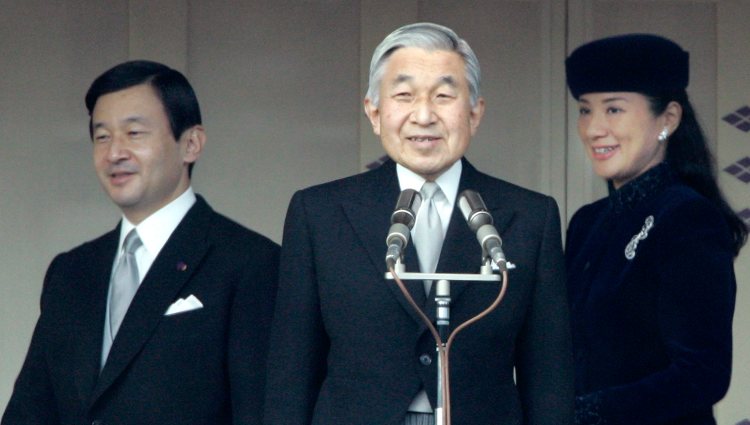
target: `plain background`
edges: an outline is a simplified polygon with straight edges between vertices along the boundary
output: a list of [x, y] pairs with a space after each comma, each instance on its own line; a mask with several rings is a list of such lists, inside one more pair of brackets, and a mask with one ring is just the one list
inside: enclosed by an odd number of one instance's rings
[[[83, 96], [94, 77], [124, 60], [145, 58], [161, 61], [186, 73], [198, 93], [208, 137], [205, 153], [194, 169], [194, 186], [217, 210], [279, 242], [287, 203], [296, 189], [357, 173], [384, 155], [361, 109], [371, 52], [380, 40], [397, 26], [416, 21], [434, 21], [452, 27], [473, 46], [483, 67], [482, 91], [488, 108], [467, 156], [482, 171], [556, 197], [564, 223], [578, 207], [606, 194], [605, 185], [592, 173], [575, 131], [577, 108], [565, 89], [563, 61], [567, 53], [585, 41], [611, 34], [640, 31], [656, 32], [673, 38], [691, 53], [691, 96], [718, 157], [720, 170], [748, 154], [750, 135], [723, 122], [721, 117], [750, 102], [749, 60], [748, 56], [750, 1], [643, 0], [639, 1], [539, 0], [398, 1], [394, 0], [250, 0], [246, 1], [130, 0], [0, 0], [0, 238], [4, 245], [0, 257], [0, 409], [6, 405], [38, 315], [38, 303], [44, 271], [54, 255], [115, 227], [120, 214], [101, 190], [93, 171]], [[735, 320], [735, 363], [731, 392], [716, 408], [720, 424], [732, 425], [750, 414], [750, 306], [750, 250], [746, 249], [737, 261], [738, 299]], [[738, 212], [750, 205], [747, 185], [721, 171], [720, 181]]]

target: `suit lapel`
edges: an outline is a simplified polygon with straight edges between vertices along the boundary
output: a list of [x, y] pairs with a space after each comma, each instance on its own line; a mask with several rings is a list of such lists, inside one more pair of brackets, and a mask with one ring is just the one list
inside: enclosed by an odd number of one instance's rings
[[[385, 241], [390, 224], [390, 216], [397, 201], [400, 191], [398, 180], [396, 174], [395, 163], [390, 160], [372, 173], [372, 178], [363, 180], [364, 186], [356, 188], [362, 195], [353, 195], [350, 200], [342, 202], [342, 207], [351, 227], [368, 253], [370, 264], [382, 280], [386, 271], [385, 260], [386, 247]], [[415, 321], [420, 321], [418, 316], [399, 289], [394, 281], [385, 281], [392, 294]], [[408, 290], [418, 305], [424, 305], [425, 297], [422, 281], [405, 281]], [[410, 242], [404, 256], [407, 271], [419, 271], [416, 251]]]
[[71, 361], [78, 369], [75, 374], [75, 384], [79, 399], [86, 400], [92, 392], [100, 373], [107, 295], [115, 254], [118, 245], [120, 229], [119, 224], [116, 229], [104, 235], [101, 239], [90, 246], [90, 252], [84, 255], [89, 267], [83, 270], [77, 284], [83, 287], [81, 291], [81, 306], [77, 311], [81, 342], [78, 345], [77, 358]]
[[[456, 203], [456, 198], [451, 218], [436, 271], [443, 273], [479, 273], [479, 269], [482, 264], [482, 250], [475, 236], [469, 228]], [[502, 204], [502, 193], [487, 192], [495, 187], [487, 177], [477, 171], [465, 158], [462, 165], [462, 171], [457, 197], [465, 190], [473, 190], [481, 194], [488, 210], [493, 217], [495, 226], [502, 238], [513, 217], [514, 213], [512, 208]], [[451, 281], [451, 303], [455, 303], [465, 289], [471, 285], [484, 284], [487, 283]], [[434, 321], [436, 306], [434, 299], [436, 285], [433, 284], [430, 294], [427, 298], [426, 313]]]
[[[473, 190], [481, 195], [486, 205], [494, 220], [494, 225], [502, 238], [510, 225], [515, 212], [514, 207], [505, 202], [507, 196], [500, 188], [496, 180], [476, 170], [465, 158], [463, 162], [462, 177], [459, 186], [459, 194], [465, 190]], [[462, 215], [454, 207], [454, 217], [457, 212], [462, 221], [463, 219]], [[471, 237], [478, 247], [478, 242], [472, 233]], [[469, 233], [468, 225], [463, 221], [463, 225]], [[477, 259], [476, 263], [478, 266], [479, 262]]]
[[210, 246], [206, 238], [213, 212], [200, 196], [197, 201], [175, 230], [159, 254], [145, 277], [132, 302], [122, 324], [90, 400], [91, 406], [110, 387], [139, 353], [161, 321], [166, 310], [176, 298], [181, 289], [195, 272]]

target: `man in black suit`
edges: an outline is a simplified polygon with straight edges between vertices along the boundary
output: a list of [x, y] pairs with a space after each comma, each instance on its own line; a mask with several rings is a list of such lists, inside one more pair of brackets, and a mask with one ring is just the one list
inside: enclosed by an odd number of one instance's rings
[[[287, 214], [281, 258], [279, 291], [271, 334], [265, 424], [345, 424], [390, 425], [433, 424], [437, 376], [434, 340], [392, 281], [386, 281], [385, 242], [391, 212], [401, 190], [438, 186], [432, 201], [423, 201], [415, 223], [414, 241], [406, 250], [406, 271], [432, 272], [436, 268], [417, 232], [421, 222], [430, 223], [443, 240], [436, 272], [478, 273], [483, 251], [455, 205], [457, 194], [468, 188], [481, 193], [504, 241], [505, 255], [517, 267], [509, 273], [509, 288], [501, 307], [459, 335], [450, 353], [453, 424], [499, 424], [562, 425], [572, 421], [573, 393], [572, 363], [558, 210], [554, 200], [478, 172], [463, 156], [481, 120], [485, 104], [479, 93], [479, 64], [471, 48], [450, 29], [427, 23], [405, 26], [390, 34], [375, 50], [370, 69], [370, 86], [364, 102], [366, 113], [391, 160], [375, 170], [300, 191], [294, 195]], [[452, 282], [451, 324], [455, 327], [485, 309], [497, 296], [498, 284]], [[434, 322], [435, 316], [434, 285], [417, 281], [407, 283], [410, 292]]]
[[278, 245], [213, 211], [203, 198], [194, 194], [190, 182], [191, 169], [202, 151], [206, 139], [194, 90], [182, 74], [156, 62], [136, 61], [119, 64], [95, 79], [86, 96], [96, 173], [105, 191], [124, 214], [116, 229], [54, 258], [47, 272], [41, 299], [41, 313], [24, 363], [1, 425], [60, 424], [257, 424], [261, 421], [268, 334], [277, 280]]

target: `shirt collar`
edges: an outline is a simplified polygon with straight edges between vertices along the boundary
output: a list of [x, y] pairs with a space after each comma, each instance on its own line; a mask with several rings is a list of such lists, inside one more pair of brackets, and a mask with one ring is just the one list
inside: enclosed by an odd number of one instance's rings
[[118, 253], [122, 249], [122, 245], [127, 234], [135, 227], [146, 251], [154, 257], [158, 254], [181, 221], [196, 201], [196, 196], [191, 186], [183, 194], [145, 219], [136, 226], [123, 215], [122, 220], [118, 249]]
[[[458, 160], [448, 169], [441, 174], [435, 181], [440, 187], [450, 207], [452, 208], [457, 195], [462, 169], [462, 161]], [[396, 167], [400, 190], [411, 189], [419, 191], [426, 180], [422, 177], [398, 163]]]

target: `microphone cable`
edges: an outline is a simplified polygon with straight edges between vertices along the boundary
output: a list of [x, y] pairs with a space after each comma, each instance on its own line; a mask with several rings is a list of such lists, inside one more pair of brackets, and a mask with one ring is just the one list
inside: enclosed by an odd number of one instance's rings
[[446, 343], [444, 344], [437, 330], [430, 320], [416, 303], [403, 282], [398, 276], [393, 266], [389, 264], [388, 268], [400, 290], [403, 294], [408, 302], [416, 312], [430, 331], [436, 344], [441, 366], [441, 374], [443, 383], [442, 394], [444, 404], [443, 409], [443, 425], [451, 425], [450, 404], [450, 390], [449, 357], [450, 350], [457, 334], [469, 326], [480, 320], [496, 309], [504, 298], [507, 289], [508, 277], [507, 269], [502, 271], [501, 286], [498, 295], [491, 305], [477, 315], [458, 326], [450, 333]]

